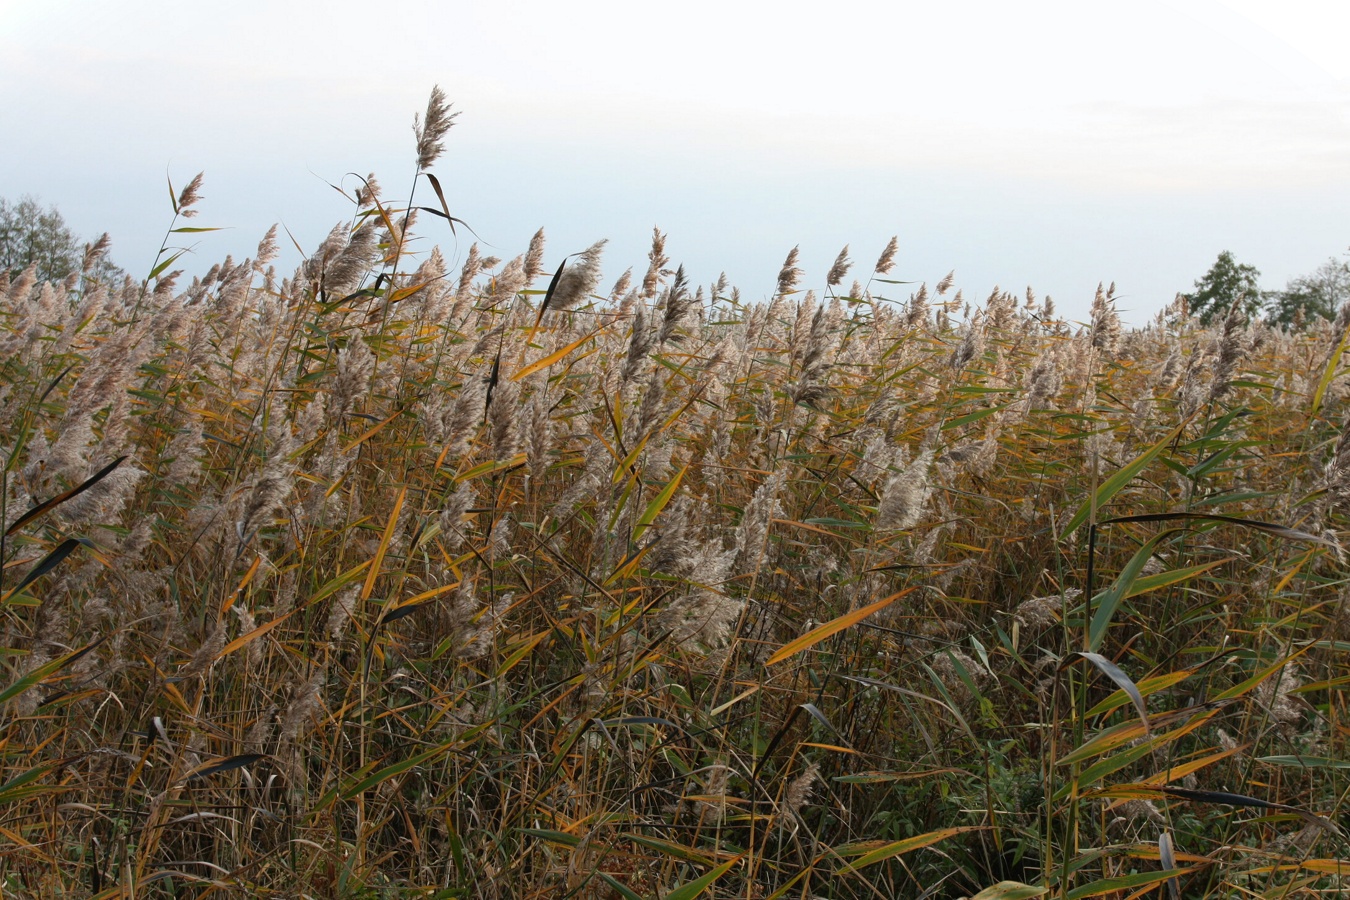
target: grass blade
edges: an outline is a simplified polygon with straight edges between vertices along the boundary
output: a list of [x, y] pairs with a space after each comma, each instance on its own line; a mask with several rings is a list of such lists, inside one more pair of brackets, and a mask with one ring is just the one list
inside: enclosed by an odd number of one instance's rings
[[985, 830], [986, 826], [957, 826], [933, 831], [897, 841], [876, 845], [877, 842], [867, 842], [863, 844], [846, 845], [837, 849], [838, 855], [845, 857], [855, 855], [860, 857], [848, 864], [848, 871], [854, 871], [905, 854], [933, 845], [956, 835], [969, 832]]
[[114, 460], [76, 487], [66, 491], [34, 506], [17, 519], [5, 532], [6, 536], [11, 535], [30, 522], [63, 503], [82, 493], [95, 485], [118, 467], [128, 457], [124, 455]]
[[1110, 499], [1127, 485], [1170, 445], [1180, 436], [1187, 422], [1183, 421], [1170, 431], [1138, 457], [1108, 478], [1097, 488], [1096, 492], [1085, 500], [1061, 532], [1061, 538], [1073, 532], [1087, 521], [1093, 509], [1101, 510]]
[[1002, 881], [975, 894], [970, 900], [1027, 900], [1044, 895], [1048, 892], [1048, 888], [1037, 887], [1014, 881]]
[[510, 377], [513, 382], [522, 380], [537, 372], [550, 366], [564, 358], [576, 349], [587, 342], [595, 339], [604, 329], [584, 336], [552, 353], [526, 366]]
[[0, 693], [0, 706], [18, 696], [58, 671], [83, 657], [103, 642], [107, 638], [101, 638], [83, 647], [50, 661], [21, 677]]
[[1339, 369], [1340, 362], [1350, 340], [1350, 328], [1348, 328], [1328, 358], [1327, 363], [1312, 397], [1311, 406], [1311, 415], [1316, 416], [1320, 409], [1326, 393], [1330, 385]]
[[777, 664], [854, 625], [912, 591], [912, 587], [901, 591], [865, 607], [860, 608], [821, 625], [783, 646], [765, 661], [766, 666]]
[[638, 540], [646, 529], [651, 526], [660, 513], [670, 501], [688, 470], [688, 465], [681, 468], [648, 505], [638, 519], [634, 527], [634, 541]]
[[188, 773], [185, 777], [184, 781], [193, 781], [202, 780], [219, 773], [229, 771], [251, 765], [267, 757], [263, 754], [242, 754], [211, 760]]
[[1160, 543], [1175, 534], [1178, 530], [1172, 529], [1153, 536], [1134, 554], [1111, 587], [1093, 600], [1094, 610], [1089, 629], [1089, 651], [1094, 652], [1099, 649], [1111, 622], [1119, 606], [1130, 594], [1131, 590]]
[[[1108, 659], [1094, 652], [1076, 651], [1069, 656], [1076, 656], [1089, 661], [1126, 693], [1132, 701], [1142, 723], [1146, 734], [1152, 734], [1144, 700], [1138, 688], [1125, 672]], [[1060, 664], [1060, 671], [1072, 662], [1071, 658]]]
[[78, 547], [84, 542], [79, 539], [73, 538], [67, 538], [51, 551], [13, 588], [4, 594], [0, 600], [0, 604], [6, 603], [14, 596], [31, 584], [54, 569]]
[[686, 883], [677, 887], [665, 895], [664, 900], [691, 900], [705, 891], [716, 881], [728, 872], [741, 858], [739, 856], [724, 863], [698, 879]]
[[1303, 542], [1316, 543], [1340, 550], [1340, 545], [1333, 540], [1279, 524], [1224, 515], [1187, 512], [1147, 514], [1117, 517], [1104, 520], [1099, 525], [1134, 522], [1156, 522], [1186, 520], [1209, 521], [1231, 524], [1256, 530], [1282, 538]]

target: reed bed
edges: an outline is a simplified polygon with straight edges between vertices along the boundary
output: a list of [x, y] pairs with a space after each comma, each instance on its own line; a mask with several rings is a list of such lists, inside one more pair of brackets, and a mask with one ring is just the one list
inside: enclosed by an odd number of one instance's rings
[[170, 247], [199, 201], [199, 179], [176, 197], [170, 234], [147, 282], [0, 278], [0, 447], [4, 453], [0, 692], [0, 893], [28, 897], [985, 897], [1281, 897], [1337, 895], [1344, 889], [1350, 616], [1341, 533], [1350, 504], [1345, 347], [1350, 317], [1291, 333], [1230, 316], [1205, 329], [1177, 305], [1144, 329], [1122, 329], [1109, 287], [1098, 292], [1089, 323], [1069, 323], [1030, 291], [967, 303], [949, 275], [927, 287], [892, 240], [868, 272], [845, 252], [814, 287], [793, 252], [750, 301], [724, 283], [691, 285], [655, 233], [649, 260], [615, 278], [603, 244], [554, 252], [540, 235], [505, 263], [470, 247], [454, 265], [413, 231], [457, 247], [469, 241], [430, 172], [453, 117], [438, 90], [419, 124], [416, 175], [408, 202], [388, 201], [372, 176], [350, 195], [354, 210], [289, 278], [274, 271], [275, 238], [183, 285]]

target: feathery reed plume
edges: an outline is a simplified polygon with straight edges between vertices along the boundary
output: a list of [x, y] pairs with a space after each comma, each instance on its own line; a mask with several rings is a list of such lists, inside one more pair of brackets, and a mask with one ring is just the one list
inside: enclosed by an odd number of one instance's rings
[[1010, 293], [1003, 291], [997, 285], [986, 302], [985, 311], [985, 317], [991, 329], [997, 334], [1004, 333], [1010, 330], [1012, 324], [1016, 317], [1016, 300]]
[[695, 652], [700, 644], [706, 647], [716, 647], [725, 643], [744, 606], [743, 601], [723, 593], [719, 589], [727, 580], [737, 553], [736, 549], [724, 550], [718, 540], [706, 543], [688, 565], [691, 592], [670, 604], [660, 617], [663, 626], [671, 629], [673, 641], [685, 652]]
[[482, 375], [468, 375], [461, 386], [459, 395], [445, 422], [446, 457], [464, 455], [477, 432], [478, 426], [483, 417], [487, 396], [488, 379]]
[[498, 460], [504, 460], [513, 457], [519, 450], [521, 439], [521, 430], [519, 424], [520, 398], [520, 383], [509, 379], [500, 382], [493, 392], [487, 414], [491, 428], [491, 436], [494, 458]]
[[817, 307], [814, 291], [808, 290], [803, 300], [796, 304], [794, 320], [789, 333], [787, 343], [787, 357], [794, 363], [799, 362], [809, 337], [809, 323]]
[[935, 451], [931, 448], [921, 452], [905, 469], [894, 474], [888, 481], [880, 498], [874, 527], [879, 531], [908, 530], [917, 525], [924, 515], [927, 503], [932, 493], [930, 470]]
[[442, 89], [438, 85], [433, 87], [428, 101], [424, 119], [415, 115], [413, 127], [417, 142], [417, 169], [419, 173], [427, 170], [444, 152], [443, 137], [453, 125], [458, 112], [451, 112], [450, 106]]
[[204, 432], [202, 423], [198, 421], [190, 424], [176, 435], [166, 449], [163, 458], [169, 463], [162, 475], [161, 483], [176, 489], [190, 492], [201, 473], [201, 463], [200, 456]]
[[813, 761], [805, 770], [790, 782], [784, 792], [778, 824], [780, 828], [786, 828], [795, 823], [796, 819], [810, 798], [814, 785], [819, 778], [820, 764]]
[[802, 357], [802, 364], [796, 384], [792, 387], [790, 395], [795, 403], [813, 405], [826, 397], [829, 392], [828, 386], [821, 381], [829, 367], [826, 357], [830, 341], [827, 308], [823, 303], [817, 308], [812, 320], [809, 336]]
[[728, 807], [728, 792], [731, 769], [723, 763], [715, 763], [708, 767], [704, 782], [703, 794], [691, 804], [701, 819], [707, 819], [713, 822], [719, 822], [725, 817]]
[[659, 228], [653, 227], [652, 245], [648, 255], [649, 261], [649, 266], [643, 278], [641, 297], [648, 299], [656, 296], [658, 286], [661, 278], [665, 272], [664, 268], [670, 261], [664, 252], [666, 236], [660, 232]]
[[1110, 296], [1110, 292], [1104, 293], [1100, 282], [1091, 307], [1090, 328], [1090, 339], [1092, 346], [1108, 354], [1114, 353], [1119, 342], [1121, 331], [1121, 322]]
[[333, 596], [324, 630], [325, 637], [331, 643], [336, 643], [342, 639], [355, 613], [359, 595], [359, 588], [351, 587]]
[[355, 201], [358, 209], [363, 209], [374, 205], [375, 201], [382, 196], [382, 189], [374, 173], [369, 173], [355, 193]]
[[527, 285], [528, 281], [524, 266], [523, 257], [516, 257], [506, 264], [498, 275], [493, 279], [489, 296], [489, 306], [496, 306], [500, 304], [509, 304]]
[[526, 284], [532, 283], [543, 270], [543, 257], [545, 245], [545, 236], [544, 229], [540, 228], [530, 240], [524, 262], [524, 272]]
[[608, 243], [608, 239], [601, 239], [580, 254], [578, 261], [565, 268], [557, 283], [549, 303], [549, 308], [560, 311], [572, 308], [593, 293], [599, 282], [601, 275], [600, 262], [604, 246]]
[[497, 520], [490, 530], [488, 543], [493, 556], [510, 556], [510, 540], [514, 529], [510, 513], [504, 513]]
[[690, 521], [691, 502], [688, 496], [680, 495], [667, 509], [663, 515], [663, 523], [660, 527], [660, 540], [648, 558], [653, 569], [679, 577], [687, 576], [694, 562], [695, 544], [691, 534], [692, 528]]
[[[512, 593], [506, 593], [494, 602], [483, 605], [462, 628], [458, 643], [458, 654], [461, 659], [469, 660], [483, 657], [492, 649], [503, 616], [512, 603], [513, 597]], [[501, 523], [509, 521], [504, 518]]]
[[243, 741], [243, 747], [247, 753], [264, 753], [275, 729], [279, 723], [279, 708], [274, 705], [269, 705], [257, 718], [247, 733]]
[[355, 406], [357, 400], [367, 392], [375, 367], [375, 356], [363, 342], [354, 341], [336, 353], [335, 375], [326, 402], [326, 418], [331, 427], [340, 430], [346, 416]]
[[82, 274], [90, 272], [111, 246], [111, 240], [109, 234], [105, 232], [94, 242], [85, 245], [79, 270]]
[[676, 272], [674, 279], [663, 300], [664, 306], [664, 314], [657, 341], [659, 345], [672, 341], [678, 343], [684, 339], [678, 331], [687, 318], [690, 311], [695, 304], [695, 298], [690, 296], [683, 266], [679, 266]]
[[302, 267], [303, 275], [307, 281], [320, 284], [324, 291], [340, 296], [344, 296], [354, 290], [358, 282], [370, 268], [378, 253], [376, 229], [369, 224], [362, 225], [353, 232], [344, 224], [338, 223]]
[[241, 548], [251, 540], [256, 530], [264, 526], [290, 493], [294, 485], [295, 461], [290, 457], [296, 448], [289, 421], [282, 419], [268, 429], [269, 456], [260, 473], [253, 478], [239, 518], [236, 523], [236, 532]]
[[316, 714], [324, 708], [320, 693], [326, 681], [326, 671], [320, 667], [313, 672], [308, 680], [297, 686], [286, 708], [280, 717], [280, 725], [278, 731], [278, 739], [281, 746], [293, 745], [311, 723]]
[[983, 354], [985, 345], [985, 329], [982, 314], [977, 314], [976, 319], [967, 326], [961, 342], [952, 352], [948, 360], [948, 367], [956, 372], [962, 372], [975, 359]]
[[632, 281], [632, 271], [631, 267], [623, 272], [611, 289], [610, 294], [610, 299], [611, 303], [618, 302], [629, 292]]
[[463, 263], [455, 295], [462, 297], [466, 295], [473, 281], [478, 275], [482, 268], [482, 263], [477, 242], [473, 242], [470, 247]]
[[929, 302], [929, 296], [924, 283], [917, 293], [911, 296], [903, 321], [906, 328], [911, 329], [916, 328], [928, 320], [930, 307]]
[[1344, 336], [1347, 330], [1350, 329], [1350, 300], [1348, 300], [1339, 307], [1331, 329], [1331, 340], [1333, 345], [1338, 341], [1340, 336]]
[[1223, 321], [1221, 333], [1216, 343], [1216, 350], [1212, 363], [1212, 379], [1209, 391], [1208, 402], [1216, 402], [1228, 392], [1238, 361], [1245, 355], [1247, 348], [1244, 338], [1247, 322], [1237, 303], [1234, 304]]
[[759, 566], [772, 521], [785, 515], [778, 496], [786, 482], [786, 471], [780, 468], [758, 488], [745, 508], [735, 534], [734, 550], [738, 573], [751, 572]]
[[592, 442], [587, 448], [582, 472], [576, 479], [561, 495], [554, 506], [551, 515], [554, 519], [563, 519], [569, 515], [576, 506], [604, 484], [609, 470], [610, 456], [599, 442]]
[[872, 425], [865, 425], [858, 435], [856, 443], [863, 445], [863, 450], [854, 469], [854, 476], [869, 485], [886, 473], [895, 457], [895, 451], [883, 430]]
[[201, 198], [201, 189], [205, 172], [199, 172], [182, 190], [176, 200], [175, 207], [176, 213], [185, 218], [194, 217], [198, 212], [192, 208]]
[[29, 294], [38, 281], [37, 274], [37, 262], [32, 262], [22, 270], [12, 281], [7, 292], [7, 296], [12, 305], [27, 299]]
[[[248, 609], [240, 603], [236, 602], [230, 609], [239, 620], [239, 631], [241, 636], [253, 632], [257, 627], [256, 619]], [[254, 667], [258, 666], [262, 661], [265, 644], [261, 641], [253, 640], [246, 646], [246, 653], [249, 664]]]
[[439, 520], [443, 541], [449, 552], [457, 552], [464, 542], [465, 532], [464, 519], [476, 501], [476, 492], [471, 483], [461, 481], [446, 499], [439, 516]]
[[253, 272], [262, 273], [278, 255], [277, 230], [278, 226], [274, 223], [259, 242], [252, 265]]
[[720, 272], [718, 278], [713, 284], [710, 289], [710, 301], [715, 305], [723, 296], [729, 285], [728, 277], [725, 272]]
[[184, 679], [205, 675], [215, 663], [217, 657], [226, 644], [226, 629], [223, 623], [215, 623], [208, 634], [190, 660], [177, 672], [177, 677]]
[[796, 265], [799, 254], [799, 248], [794, 246], [787, 256], [780, 271], [775, 291], [775, 297], [781, 297], [793, 291], [799, 282], [801, 271]]
[[1025, 629], [1042, 629], [1058, 622], [1063, 614], [1064, 607], [1081, 596], [1081, 590], [1071, 588], [1057, 594], [1034, 598], [1024, 601], [1015, 608], [1013, 618]]
[[541, 388], [533, 391], [529, 404], [529, 418], [526, 434], [526, 447], [531, 488], [542, 484], [549, 465], [553, 444], [554, 425], [547, 393]]
[[656, 344], [656, 336], [647, 323], [646, 308], [639, 302], [634, 316], [627, 355], [620, 376], [620, 381], [626, 383], [632, 380], [640, 371], [649, 353]]
[[1035, 363], [1025, 377], [1026, 412], [1043, 407], [1057, 395], [1063, 384], [1060, 355], [1055, 350], [1039, 354]]
[[934, 656], [931, 665], [933, 672], [948, 694], [959, 703], [968, 703], [972, 698], [971, 688], [962, 674], [963, 671], [976, 686], [987, 677], [982, 667], [968, 655], [956, 649], [946, 649]]
[[649, 375], [636, 425], [636, 434], [646, 436], [661, 418], [665, 389], [664, 381], [660, 376], [660, 370], [654, 368]]
[[880, 274], [887, 274], [891, 272], [895, 264], [895, 260], [898, 250], [898, 236], [893, 236], [889, 241], [883, 250], [874, 268], [875, 273]]
[[827, 286], [834, 287], [841, 283], [852, 264], [851, 260], [848, 256], [849, 247], [846, 245], [840, 252], [831, 267], [827, 275]]

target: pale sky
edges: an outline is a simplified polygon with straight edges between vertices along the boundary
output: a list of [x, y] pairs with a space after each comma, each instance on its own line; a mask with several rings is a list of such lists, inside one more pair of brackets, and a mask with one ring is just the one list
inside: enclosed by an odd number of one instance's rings
[[[846, 243], [862, 280], [892, 233], [901, 238], [897, 279], [936, 282], [952, 268], [967, 297], [983, 299], [995, 285], [1020, 293], [1029, 285], [1073, 316], [1083, 316], [1098, 281], [1116, 281], [1128, 321], [1139, 324], [1205, 272], [1222, 249], [1263, 270], [1263, 286], [1273, 288], [1350, 249], [1350, 3], [1200, 1], [1111, 4], [1074, 2], [819, 3], [445, 2], [0, 2], [0, 84], [7, 122], [0, 143], [0, 196], [37, 195], [86, 237], [110, 231], [115, 261], [136, 275], [148, 273], [171, 215], [165, 186], [206, 170], [199, 224], [230, 227], [199, 240], [188, 274], [203, 271], [226, 254], [249, 255], [272, 222], [281, 222], [307, 252], [352, 208], [324, 182], [355, 184], [347, 173], [376, 172], [389, 198], [405, 198], [415, 169], [411, 118], [438, 82], [462, 113], [435, 168], [455, 215], [469, 223], [494, 255], [514, 257], [541, 225], [549, 236], [547, 265], [606, 237], [606, 285], [628, 267], [643, 271], [653, 225], [668, 233], [667, 254], [704, 284], [724, 270], [747, 299], [766, 296], [789, 249], [800, 243], [807, 287], [822, 289], [827, 268]], [[469, 246], [428, 217], [421, 226], [453, 261]]]

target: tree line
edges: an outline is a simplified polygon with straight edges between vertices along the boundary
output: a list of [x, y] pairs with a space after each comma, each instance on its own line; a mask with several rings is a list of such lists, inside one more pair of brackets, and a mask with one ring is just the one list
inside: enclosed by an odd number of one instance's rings
[[1193, 291], [1179, 294], [1185, 300], [1189, 311], [1207, 325], [1215, 319], [1224, 317], [1235, 307], [1248, 318], [1264, 317], [1271, 324], [1290, 330], [1298, 330], [1320, 318], [1334, 320], [1340, 308], [1350, 301], [1350, 261], [1331, 257], [1312, 272], [1290, 279], [1283, 290], [1263, 290], [1259, 285], [1260, 271], [1253, 266], [1237, 262], [1231, 252], [1224, 250], [1203, 277], [1195, 281]]

